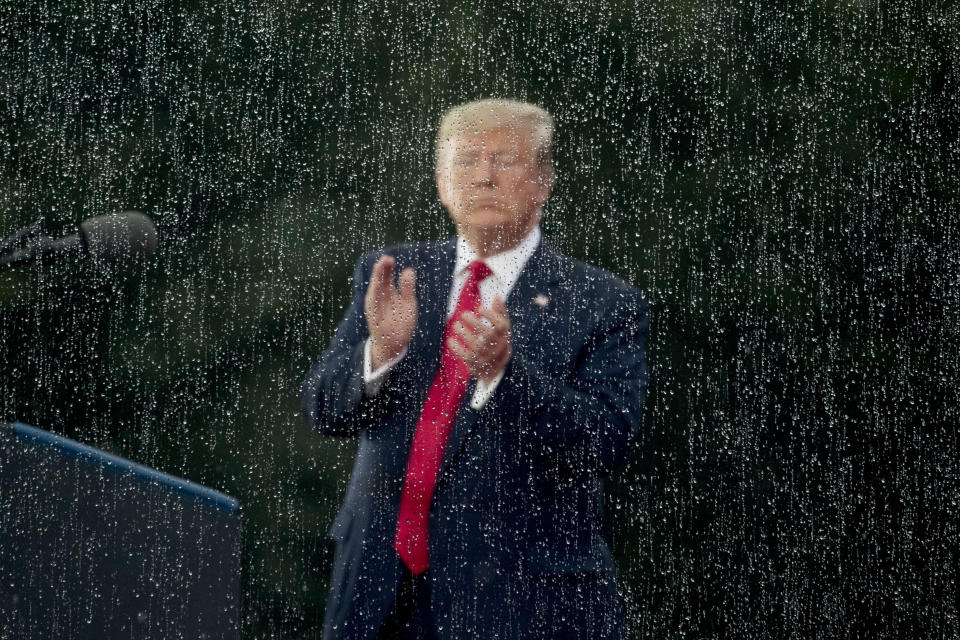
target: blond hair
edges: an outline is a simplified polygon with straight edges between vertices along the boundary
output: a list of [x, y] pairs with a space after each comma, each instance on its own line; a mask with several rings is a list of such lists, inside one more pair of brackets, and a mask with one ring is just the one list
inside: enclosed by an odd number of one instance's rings
[[549, 112], [539, 106], [514, 100], [494, 98], [474, 101], [456, 106], [448, 110], [441, 119], [435, 146], [435, 164], [439, 168], [443, 149], [454, 139], [469, 131], [478, 130], [489, 130], [503, 126], [525, 126], [530, 133], [541, 168], [552, 168], [552, 153], [554, 121]]

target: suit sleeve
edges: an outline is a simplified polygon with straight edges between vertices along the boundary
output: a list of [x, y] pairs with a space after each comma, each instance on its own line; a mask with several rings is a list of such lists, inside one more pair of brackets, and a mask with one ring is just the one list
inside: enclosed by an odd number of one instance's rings
[[353, 436], [375, 423], [384, 410], [385, 394], [381, 393], [371, 397], [364, 393], [364, 349], [368, 333], [364, 309], [364, 298], [373, 263], [379, 254], [374, 251], [361, 257], [354, 270], [351, 303], [331, 340], [331, 344], [318, 363], [314, 364], [308, 372], [301, 388], [301, 403], [308, 422], [313, 429], [325, 435], [336, 436]]
[[649, 320], [648, 304], [635, 289], [618, 295], [588, 337], [577, 358], [570, 376], [563, 379], [546, 374], [534, 360], [521, 353], [514, 353], [497, 391], [483, 411], [498, 428], [518, 430], [518, 435], [560, 462], [567, 468], [590, 474], [609, 474], [626, 464], [630, 441], [639, 433], [649, 374], [646, 354]]

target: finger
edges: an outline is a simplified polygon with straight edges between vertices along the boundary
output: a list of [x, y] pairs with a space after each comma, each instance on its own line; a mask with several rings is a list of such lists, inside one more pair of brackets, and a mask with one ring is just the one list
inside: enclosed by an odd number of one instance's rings
[[480, 316], [485, 320], [490, 323], [495, 330], [502, 333], [510, 328], [509, 316], [499, 312], [494, 309], [481, 308], [479, 311]]
[[382, 266], [379, 261], [374, 265], [365, 295], [365, 311], [371, 314], [376, 305], [380, 295], [380, 286]]
[[450, 337], [447, 342], [448, 347], [453, 354], [466, 364], [469, 366], [470, 361], [472, 358], [471, 352], [454, 337]]
[[368, 287], [368, 291], [377, 288], [382, 279], [382, 276], [384, 256], [380, 256], [382, 257], [376, 261], [373, 267]]
[[[459, 322], [455, 324], [454, 329], [456, 330], [456, 324], [460, 324], [464, 325], [464, 338], [473, 351], [479, 354], [485, 354], [493, 348], [496, 348], [500, 342], [503, 342], [503, 332], [498, 332], [479, 318], [474, 317], [472, 318], [466, 317], [463, 319], [476, 323], [471, 327], [466, 327], [465, 323]], [[465, 333], [469, 331], [469, 336]]]
[[494, 324], [505, 319], [506, 317], [505, 315], [500, 313], [493, 309], [489, 308], [480, 308], [477, 312], [478, 316]]
[[463, 344], [472, 351], [474, 351], [480, 346], [480, 341], [476, 335], [461, 322], [458, 322], [453, 325], [453, 337], [459, 340], [459, 342]]
[[496, 359], [498, 353], [507, 347], [505, 341], [495, 339], [491, 336], [486, 334], [480, 335], [471, 333], [469, 329], [461, 325], [458, 329], [455, 325], [452, 337], [464, 346], [468, 350], [473, 363], [477, 366], [487, 363]]
[[379, 276], [379, 283], [383, 290], [387, 290], [388, 287], [392, 288], [393, 282], [395, 263], [395, 259], [391, 256], [385, 254], [379, 259], [377, 264], [380, 266]]
[[410, 267], [406, 267], [401, 273], [399, 279], [401, 299], [407, 303], [415, 303], [416, 299], [415, 292], [415, 287], [416, 275], [414, 269]]
[[496, 317], [505, 318], [509, 324], [509, 316], [503, 299], [500, 295], [496, 295], [490, 308], [482, 307], [478, 310], [485, 318], [492, 319]]
[[393, 259], [389, 256], [384, 255], [379, 258], [374, 265], [367, 291], [367, 297], [379, 297], [384, 290], [385, 284], [390, 281], [385, 272], [389, 270], [392, 272], [392, 267], [387, 264]]
[[480, 333], [485, 329], [485, 325], [475, 313], [471, 312], [465, 312], [460, 317], [459, 323], [460, 322], [470, 328], [475, 333]]

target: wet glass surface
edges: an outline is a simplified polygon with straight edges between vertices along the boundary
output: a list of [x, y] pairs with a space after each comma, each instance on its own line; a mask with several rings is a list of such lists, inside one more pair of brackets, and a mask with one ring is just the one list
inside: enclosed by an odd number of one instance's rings
[[652, 303], [651, 380], [642, 433], [628, 467], [609, 484], [607, 518], [631, 637], [953, 638], [957, 635], [958, 420], [960, 121], [960, 14], [947, 3], [812, 2], [711, 4], [694, 2], [444, 3], [114, 2], [0, 2], [0, 237], [36, 222], [51, 238], [70, 233], [81, 220], [120, 211], [143, 210], [160, 229], [157, 254], [122, 269], [69, 259], [0, 273], [0, 420], [22, 421], [234, 496], [244, 505], [244, 627], [246, 637], [318, 638], [333, 552], [326, 534], [342, 499], [357, 443], [323, 438], [306, 429], [296, 399], [303, 373], [328, 341], [349, 299], [350, 274], [360, 253], [403, 240], [432, 240], [453, 234], [433, 184], [433, 139], [443, 110], [479, 96], [509, 96], [542, 104], [557, 117], [556, 184], [542, 227], [561, 251], [612, 271], [644, 290]]

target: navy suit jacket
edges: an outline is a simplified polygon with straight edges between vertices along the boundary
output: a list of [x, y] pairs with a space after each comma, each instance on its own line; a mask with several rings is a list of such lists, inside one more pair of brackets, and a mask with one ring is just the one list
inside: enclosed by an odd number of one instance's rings
[[[604, 479], [626, 462], [629, 442], [639, 429], [648, 375], [646, 356], [649, 307], [638, 290], [608, 273], [556, 253], [544, 240], [529, 260], [506, 303], [511, 323], [512, 357], [494, 394], [479, 412], [469, 406], [476, 382], [469, 385], [445, 449], [430, 512], [429, 547], [432, 613], [442, 638], [620, 638], [625, 633], [612, 558], [603, 532]], [[302, 401], [310, 426], [326, 436], [359, 436], [359, 448], [344, 503], [329, 533], [337, 545], [323, 638], [374, 638], [394, 601], [403, 568], [392, 545], [408, 455], [420, 410], [437, 371], [455, 255], [455, 240], [438, 243], [405, 244], [384, 250], [397, 259], [396, 273], [413, 266], [417, 274], [418, 324], [406, 354], [373, 398], [364, 394], [363, 353], [368, 334], [363, 301], [377, 252], [365, 254], [355, 267], [352, 302], [321, 360], [310, 369], [302, 387]]]

